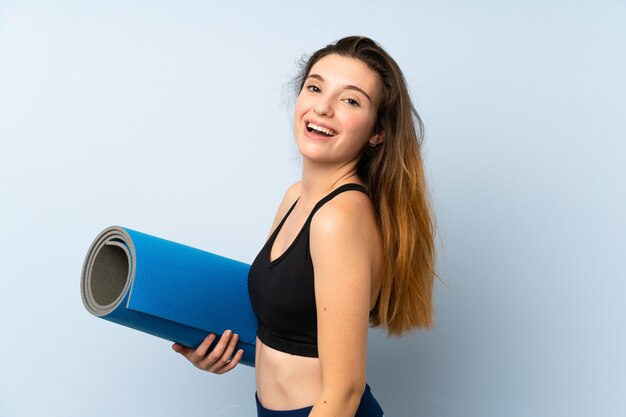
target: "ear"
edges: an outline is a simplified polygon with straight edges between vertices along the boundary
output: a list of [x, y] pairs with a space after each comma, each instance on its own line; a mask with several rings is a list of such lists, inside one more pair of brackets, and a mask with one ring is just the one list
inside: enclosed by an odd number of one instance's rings
[[384, 132], [380, 132], [372, 136], [369, 140], [369, 146], [374, 147], [378, 145], [384, 141]]

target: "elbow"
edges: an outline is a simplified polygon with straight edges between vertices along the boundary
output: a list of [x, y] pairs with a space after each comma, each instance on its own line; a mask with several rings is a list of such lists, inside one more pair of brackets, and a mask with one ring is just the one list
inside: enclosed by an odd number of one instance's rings
[[355, 381], [338, 385], [325, 386], [322, 391], [322, 396], [325, 401], [330, 400], [339, 404], [343, 404], [349, 409], [356, 411], [360, 403], [363, 393], [364, 393], [366, 384], [364, 380]]
[[356, 411], [360, 404], [365, 388], [365, 380], [364, 382], [353, 385], [349, 391], [348, 395], [346, 397], [346, 402], [352, 409]]

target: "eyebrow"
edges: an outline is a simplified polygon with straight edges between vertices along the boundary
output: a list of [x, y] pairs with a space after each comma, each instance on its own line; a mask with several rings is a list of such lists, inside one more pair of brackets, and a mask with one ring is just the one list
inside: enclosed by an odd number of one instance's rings
[[[344, 88], [357, 91], [360, 92], [367, 97], [367, 98], [370, 102], [372, 101], [370, 97], [364, 90], [357, 86], [353, 85], [345, 85]], [[310, 74], [305, 78], [314, 78], [319, 80], [323, 82], [324, 80], [322, 76], [317, 74]]]

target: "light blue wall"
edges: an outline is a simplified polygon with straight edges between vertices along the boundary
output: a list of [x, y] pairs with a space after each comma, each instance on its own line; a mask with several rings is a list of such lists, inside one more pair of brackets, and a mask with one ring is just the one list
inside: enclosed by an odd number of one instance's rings
[[254, 415], [254, 370], [242, 366], [222, 377], [198, 371], [171, 350], [168, 342], [91, 317], [82, 306], [78, 285], [83, 258], [92, 239], [106, 226], [117, 224], [250, 262], [264, 241], [284, 188], [298, 178], [298, 160], [291, 136], [290, 96], [286, 88], [297, 58], [347, 34], [367, 34], [380, 42], [401, 64], [426, 127], [425, 158], [439, 225], [439, 271], [448, 286], [436, 285], [436, 329], [396, 340], [372, 330], [369, 347], [368, 380], [389, 416], [470, 417], [626, 416], [626, 283], [626, 133], [626, 7], [623, 1], [416, 2], [316, 1], [308, 6], [274, 2], [54, 1], [0, 1], [0, 295], [0, 416], [154, 416], [195, 415], [229, 417]]

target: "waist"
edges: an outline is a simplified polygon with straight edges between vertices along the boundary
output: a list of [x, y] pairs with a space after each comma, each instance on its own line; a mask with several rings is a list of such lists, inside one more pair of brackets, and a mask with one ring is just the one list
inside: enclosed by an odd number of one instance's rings
[[[262, 404], [257, 393], [255, 396], [257, 408], [257, 417], [307, 417], [312, 409], [312, 405], [296, 408], [283, 409], [283, 408], [278, 409], [268, 408], [266, 405]], [[384, 417], [384, 413], [378, 402], [373, 396], [369, 385], [367, 383], [361, 398], [360, 403], [356, 411], [355, 417]]]
[[322, 388], [321, 367], [318, 358], [295, 355], [283, 352], [266, 345], [257, 337], [256, 344], [256, 361], [255, 366], [257, 393], [263, 405], [271, 409], [294, 409], [312, 404], [319, 396]]

